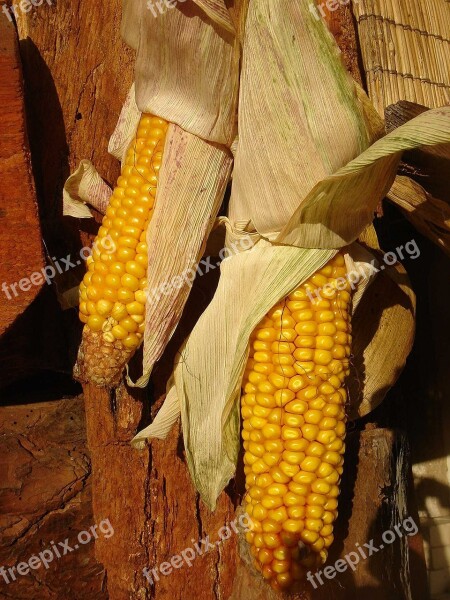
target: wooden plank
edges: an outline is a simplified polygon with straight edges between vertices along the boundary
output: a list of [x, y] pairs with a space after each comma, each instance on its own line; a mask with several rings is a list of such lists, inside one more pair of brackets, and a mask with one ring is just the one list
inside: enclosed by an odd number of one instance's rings
[[[0, 407], [0, 535], [0, 567], [5, 566], [7, 582], [0, 573], [0, 599], [62, 600], [71, 598], [107, 600], [103, 568], [95, 559], [93, 541], [74, 548], [79, 532], [86, 532], [96, 523], [92, 516], [90, 464], [86, 447], [83, 397], [30, 404]], [[54, 556], [47, 569], [42, 565], [25, 576], [7, 570], [51, 547], [53, 541], [61, 552], [61, 557]], [[67, 539], [72, 550], [65, 555], [60, 544]], [[102, 531], [110, 532], [105, 523]]]
[[[0, 104], [2, 108], [0, 115], [0, 246], [2, 250], [2, 260], [0, 264], [0, 335], [5, 331], [35, 298], [44, 282], [43, 276], [39, 273], [44, 265], [34, 185], [30, 162], [23, 97], [22, 74], [18, 49], [17, 35], [13, 24], [2, 14], [0, 20]], [[35, 273], [34, 282], [27, 279]]]

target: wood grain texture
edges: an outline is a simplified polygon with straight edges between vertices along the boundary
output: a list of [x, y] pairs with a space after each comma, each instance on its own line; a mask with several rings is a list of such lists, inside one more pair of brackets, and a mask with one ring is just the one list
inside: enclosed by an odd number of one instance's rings
[[33, 177], [31, 169], [25, 118], [21, 69], [16, 31], [11, 22], [1, 12], [0, 25], [0, 228], [0, 245], [2, 253], [0, 268], [0, 335], [7, 329], [35, 298], [44, 282], [42, 274], [35, 278], [36, 283], [27, 280], [32, 274], [41, 270], [44, 264]]
[[[52, 540], [63, 553], [58, 543], [68, 538], [72, 549], [80, 532], [88, 531], [96, 522], [92, 516], [90, 463], [86, 447], [83, 397], [41, 403], [0, 407], [0, 508], [0, 565], [8, 569], [50, 547]], [[90, 542], [52, 561], [47, 570], [43, 566], [23, 576], [14, 573], [16, 580], [9, 574], [9, 583], [0, 575], [0, 599], [68, 600], [74, 598], [106, 600], [104, 568], [94, 559], [94, 544]]]

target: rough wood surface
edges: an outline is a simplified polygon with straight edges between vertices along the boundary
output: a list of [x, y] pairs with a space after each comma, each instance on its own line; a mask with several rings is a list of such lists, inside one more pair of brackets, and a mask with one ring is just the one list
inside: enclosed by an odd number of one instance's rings
[[[450, 204], [450, 192], [448, 182], [448, 174], [450, 170], [450, 144], [440, 144], [442, 145], [424, 147], [410, 151], [404, 153], [399, 173], [409, 176], [415, 180], [437, 199], [445, 201]], [[400, 101], [388, 106], [385, 111], [386, 132], [390, 132], [429, 109], [417, 103], [405, 101]]]
[[[11, 22], [1, 14], [0, 23], [0, 103], [1, 107], [0, 120], [0, 245], [2, 252], [0, 270], [0, 335], [13, 323], [18, 315], [22, 313], [37, 295], [44, 281], [42, 274], [37, 273], [43, 268], [44, 264], [34, 185], [29, 155], [23, 96], [22, 77], [17, 36], [16, 30]], [[34, 281], [27, 279], [33, 275]]]
[[[63, 553], [59, 544], [68, 538], [72, 549], [79, 532], [87, 531], [95, 522], [92, 514], [90, 464], [86, 447], [83, 397], [41, 403], [0, 407], [0, 567], [10, 568], [51, 547], [52, 540]], [[13, 571], [16, 581], [6, 570], [8, 582], [0, 573], [0, 599], [70, 600], [74, 598], [106, 600], [104, 568], [94, 559], [94, 544], [90, 542], [50, 562], [47, 570], [43, 566], [22, 577]]]

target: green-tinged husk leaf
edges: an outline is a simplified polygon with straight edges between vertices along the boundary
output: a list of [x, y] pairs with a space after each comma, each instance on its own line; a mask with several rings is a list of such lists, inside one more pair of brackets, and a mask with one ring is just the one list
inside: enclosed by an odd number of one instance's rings
[[229, 213], [231, 221], [251, 219], [259, 232], [264, 235], [280, 231], [316, 183], [333, 173], [367, 148], [374, 135], [379, 136], [379, 124], [365, 122], [367, 105], [359, 99], [363, 95], [344, 68], [337, 46], [322, 20], [317, 21], [310, 12], [308, 1], [294, 2], [290, 0], [252, 0], [249, 5], [243, 45], [243, 62], [240, 86], [239, 113], [239, 140], [233, 177], [234, 181]]
[[338, 248], [348, 244], [355, 240], [367, 224], [371, 222], [375, 208], [388, 192], [395, 179], [398, 165], [403, 151], [426, 145], [436, 145], [450, 142], [450, 107], [442, 107], [424, 113], [388, 134], [347, 165], [315, 186], [298, 208], [277, 238], [279, 242], [306, 247]]

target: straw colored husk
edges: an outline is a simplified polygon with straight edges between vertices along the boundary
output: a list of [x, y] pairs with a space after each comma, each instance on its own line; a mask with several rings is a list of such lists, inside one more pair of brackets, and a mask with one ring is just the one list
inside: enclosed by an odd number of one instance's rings
[[225, 13], [220, 10], [220, 1], [202, 0], [202, 8], [191, 2], [178, 5], [155, 16], [145, 3], [125, 2], [122, 29], [125, 40], [137, 50], [136, 69], [136, 100], [140, 111], [157, 115], [193, 134], [206, 140], [230, 146], [236, 134], [236, 113], [239, 79], [239, 48], [237, 38], [224, 27], [219, 27], [209, 16], [220, 17], [225, 24]]
[[158, 360], [177, 325], [190, 291], [196, 267], [203, 253], [207, 239], [222, 201], [231, 172], [232, 162], [231, 154], [227, 149], [207, 142], [183, 130], [176, 125], [169, 125], [165, 146], [163, 166], [160, 172], [154, 212], [147, 234], [149, 261], [147, 275], [148, 282], [146, 312], [146, 327], [144, 337], [143, 375], [134, 385], [141, 387], [146, 385], [154, 364]]
[[347, 165], [315, 186], [302, 203], [282, 231], [277, 241], [298, 246], [309, 247], [336, 248], [347, 245], [356, 239], [365, 226], [371, 222], [374, 211], [380, 201], [388, 192], [395, 178], [398, 165], [403, 151], [425, 145], [436, 145], [450, 142], [450, 107], [442, 107], [424, 113], [388, 134]]
[[385, 107], [400, 100], [407, 100], [433, 108], [450, 103], [450, 77], [448, 66], [450, 19], [450, 4], [445, 0], [415, 0], [409, 3], [402, 0], [359, 0], [352, 3], [355, 16], [357, 21], [363, 61], [369, 94], [381, 116]]
[[250, 218], [260, 234], [268, 235], [281, 229], [314, 185], [361, 153], [370, 144], [370, 133], [355, 84], [343, 66], [336, 44], [323, 22], [312, 18], [307, 3], [288, 0], [268, 0], [264, 2], [251, 1], [249, 6], [245, 30], [239, 106], [239, 142], [237, 148], [229, 215], [232, 222]]

